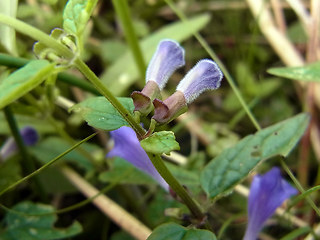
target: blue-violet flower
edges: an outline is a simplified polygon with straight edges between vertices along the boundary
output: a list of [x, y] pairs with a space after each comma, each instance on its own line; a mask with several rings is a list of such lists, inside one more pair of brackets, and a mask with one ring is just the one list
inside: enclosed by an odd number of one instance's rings
[[196, 64], [186, 75], [180, 82], [177, 87], [176, 92], [165, 100], [163, 101], [156, 99], [153, 102], [155, 108], [155, 112], [153, 118], [159, 123], [166, 123], [170, 121], [186, 111], [187, 109], [187, 104], [191, 103], [196, 98], [202, 93], [207, 90], [211, 90], [219, 88], [223, 77], [223, 73], [215, 62], [211, 60], [207, 59], [203, 59]]
[[186, 75], [179, 83], [176, 90], [183, 93], [187, 104], [190, 104], [194, 100], [202, 93], [207, 90], [213, 90], [219, 88], [223, 77], [223, 73], [215, 62], [211, 60], [207, 59], [203, 59], [198, 62]]
[[107, 157], [112, 157], [117, 156], [122, 158], [126, 160], [132, 164], [137, 168], [149, 175], [153, 178], [167, 191], [169, 190], [169, 186], [156, 170], [144, 149], [142, 148], [134, 130], [126, 126], [124, 126], [116, 130], [110, 132], [111, 136], [114, 140], [114, 147], [107, 155]]
[[162, 40], [159, 44], [156, 51], [151, 60], [148, 66], [146, 73], [146, 82], [151, 81], [155, 81], [157, 84], [160, 90], [162, 90], [166, 84], [169, 78], [175, 70], [185, 65], [184, 54], [184, 49], [176, 42], [172, 40]]
[[298, 191], [293, 187], [285, 180], [281, 177], [280, 168], [275, 167], [262, 176], [258, 175], [255, 176], [252, 182], [248, 202], [248, 218], [249, 218], [244, 240], [256, 240], [261, 229], [266, 220], [272, 216], [275, 211], [285, 200], [298, 193]]
[[162, 40], [158, 45], [157, 49], [150, 62], [147, 69], [146, 74], [146, 84], [142, 91], [134, 91], [131, 95], [134, 102], [135, 107], [135, 111], [138, 111], [146, 115], [153, 109], [152, 101], [156, 98], [161, 98], [160, 92], [166, 84], [169, 78], [175, 70], [181, 67], [185, 64], [184, 55], [184, 49], [176, 42], [172, 40]]
[[[20, 130], [20, 133], [25, 145], [27, 146], [31, 146], [37, 143], [39, 137], [37, 132], [33, 127], [27, 126]], [[13, 137], [9, 137], [11, 138], [8, 138], [1, 148], [0, 153], [0, 157], [3, 161], [13, 155], [13, 154], [17, 152], [18, 148], [16, 143]]]

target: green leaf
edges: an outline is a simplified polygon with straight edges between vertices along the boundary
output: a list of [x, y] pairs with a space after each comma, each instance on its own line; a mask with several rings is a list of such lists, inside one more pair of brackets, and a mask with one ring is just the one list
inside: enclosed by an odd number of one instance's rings
[[148, 240], [169, 240], [167, 239], [174, 240], [216, 240], [216, 239], [215, 235], [211, 232], [206, 230], [194, 229], [189, 229], [181, 226], [175, 223], [166, 223], [168, 224], [159, 225], [161, 226], [157, 227], [147, 239]]
[[309, 64], [301, 67], [290, 67], [272, 68], [267, 70], [267, 72], [276, 76], [287, 78], [294, 80], [297, 80], [310, 82], [319, 82], [320, 80], [320, 62], [316, 62], [316, 63]]
[[[12, 28], [3, 24], [0, 24], [0, 42], [9, 54], [17, 55], [16, 42], [15, 32], [14, 28]], [[15, 18], [17, 12], [18, 0], [12, 0], [8, 1], [0, 1], [0, 13]]]
[[148, 175], [138, 169], [132, 165], [132, 164], [125, 160], [117, 157], [113, 162], [111, 165], [111, 169], [109, 171], [103, 172], [99, 175], [99, 180], [103, 182], [127, 184], [148, 185], [154, 184], [153, 185], [157, 184], [155, 180]]
[[[186, 22], [177, 22], [169, 25], [150, 35], [146, 38], [140, 42], [141, 50], [144, 55], [144, 59], [148, 61], [150, 60], [157, 47], [158, 43], [162, 40], [167, 38], [175, 40], [179, 42], [183, 41], [189, 38], [195, 32], [201, 29], [209, 22], [210, 18], [208, 14], [204, 14], [191, 18]], [[134, 65], [134, 60], [130, 50], [127, 50], [127, 52], [102, 74], [101, 79], [106, 86], [116, 95], [120, 94], [130, 86], [139, 76], [139, 72], [135, 64]]]
[[82, 38], [82, 35], [86, 25], [95, 6], [97, 2], [97, 0], [69, 0], [64, 10], [63, 15], [63, 28], [70, 33], [75, 34], [78, 38]]
[[[129, 126], [125, 119], [124, 120], [119, 113], [111, 104], [106, 98], [102, 97], [95, 97], [93, 98], [89, 98], [80, 103], [73, 106], [69, 109], [72, 111], [78, 112], [88, 123], [91, 126], [100, 129], [104, 130], [108, 130], [108, 131], [117, 129], [123, 126]], [[131, 98], [118, 98], [122, 105], [131, 113], [133, 113], [134, 107], [133, 102]]]
[[10, 75], [5, 79], [1, 82], [0, 87], [1, 91], [0, 92], [0, 109], [6, 106], [30, 91], [43, 82], [52, 72], [54, 70], [55, 64], [51, 64], [45, 60], [35, 60], [30, 62], [22, 68], [21, 68]]
[[171, 131], [162, 131], [160, 132], [156, 132], [147, 138], [143, 139], [140, 143], [142, 147], [147, 152], [149, 152], [155, 154], [160, 154], [164, 153], [169, 154], [171, 151], [176, 150], [180, 150], [180, 148], [179, 143], [175, 141], [175, 136], [173, 132]]
[[274, 156], [279, 155], [286, 157], [295, 146], [304, 133], [308, 125], [310, 117], [307, 113], [303, 113], [259, 131], [253, 135], [250, 135], [246, 137], [233, 147], [225, 150], [218, 156], [211, 161], [201, 172], [200, 181], [203, 188], [209, 197], [213, 198], [220, 194], [228, 192], [231, 188], [242, 180], [252, 171], [254, 167], [262, 161]]
[[74, 222], [72, 225], [67, 228], [55, 228], [53, 223], [57, 220], [57, 216], [53, 214], [45, 214], [47, 213], [51, 213], [55, 211], [54, 207], [49, 205], [39, 204], [35, 204], [31, 202], [22, 202], [13, 207], [14, 212], [8, 212], [5, 218], [5, 222], [7, 226], [7, 228], [2, 235], [1, 239], [8, 240], [35, 240], [40, 239], [38, 240], [46, 239], [46, 240], [67, 238], [76, 235], [82, 231], [82, 227], [78, 222]]

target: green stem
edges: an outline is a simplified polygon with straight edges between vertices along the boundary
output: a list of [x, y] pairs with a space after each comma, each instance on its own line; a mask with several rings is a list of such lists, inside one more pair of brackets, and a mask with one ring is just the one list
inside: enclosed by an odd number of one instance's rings
[[30, 174], [35, 168], [34, 162], [32, 161], [20, 133], [15, 119], [13, 115], [9, 106], [8, 106], [4, 108], [4, 113], [9, 126], [12, 134], [16, 143], [21, 154], [24, 158], [24, 160], [22, 163], [23, 167], [24, 166], [26, 174]]
[[134, 119], [133, 115], [126, 109], [123, 106], [118, 100], [103, 84], [100, 80], [83, 61], [77, 58], [74, 62], [75, 65], [86, 77], [99, 91], [117, 110], [121, 115], [131, 126], [135, 131], [140, 139], [145, 135], [145, 131]]
[[[188, 207], [191, 213], [199, 220], [204, 220], [206, 217], [202, 212], [201, 208], [198, 205], [190, 196], [185, 189], [175, 178], [166, 167], [161, 158], [160, 155], [156, 155], [151, 153], [147, 153], [151, 161], [159, 173], [169, 185], [172, 190], [182, 199], [184, 204]], [[206, 222], [206, 227], [210, 230], [211, 228], [207, 221]]]
[[130, 12], [127, 0], [112, 0], [116, 12], [120, 20], [126, 39], [128, 44], [132, 51], [135, 62], [140, 73], [141, 79], [145, 85], [145, 80], [144, 82], [145, 76], [146, 66], [141, 49], [139, 43], [138, 39], [136, 34], [132, 23], [132, 19], [130, 16]]
[[[193, 34], [198, 41], [207, 52], [212, 59], [218, 64], [224, 74], [224, 75], [232, 89], [239, 101], [245, 111], [250, 119], [257, 130], [261, 130], [261, 128], [259, 124], [250, 110], [242, 96], [233, 79], [228, 71], [224, 65], [220, 60], [215, 53], [210, 47], [204, 38], [197, 32]], [[175, 6], [171, 0], [165, 0], [165, 1], [169, 6], [177, 15], [181, 20], [181, 21], [186, 23], [187, 19], [183, 12], [182, 12]]]
[[[57, 79], [62, 82], [79, 87], [79, 88], [92, 93], [96, 95], [100, 95], [100, 93], [89, 83], [82, 79], [70, 74], [64, 73], [59, 73]], [[23, 67], [25, 65], [30, 62], [30, 60], [22, 58], [15, 57], [5, 54], [0, 53], [0, 65], [3, 65], [8, 67], [17, 68]]]
[[[300, 183], [293, 174], [283, 159], [280, 160], [280, 161], [283, 168], [287, 173], [290, 177], [300, 192], [303, 194], [305, 193], [305, 190]], [[306, 196], [306, 199], [309, 204], [314, 210], [316, 212], [319, 217], [320, 215], [320, 211], [319, 209], [310, 197], [311, 196]]]
[[8, 16], [1, 14], [0, 15], [0, 23], [2, 23], [9, 26], [26, 35], [41, 42], [47, 46], [57, 51], [57, 53], [67, 58], [71, 59], [75, 56], [74, 55], [67, 47], [61, 44], [53, 38], [52, 38], [45, 33], [38, 29], [29, 25], [30, 24], [24, 23], [24, 22]]

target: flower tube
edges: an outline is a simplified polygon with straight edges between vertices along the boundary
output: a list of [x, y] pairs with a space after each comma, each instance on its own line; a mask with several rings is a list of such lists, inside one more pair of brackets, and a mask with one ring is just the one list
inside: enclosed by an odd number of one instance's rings
[[116, 130], [110, 132], [111, 136], [114, 141], [114, 147], [107, 155], [107, 157], [112, 157], [117, 156], [122, 158], [126, 160], [139, 169], [149, 175], [154, 179], [167, 191], [169, 190], [169, 186], [156, 170], [144, 149], [142, 148], [134, 130], [126, 126], [124, 126]]
[[176, 42], [172, 40], [162, 40], [159, 44], [156, 51], [151, 60], [148, 66], [146, 73], [146, 84], [142, 91], [134, 91], [131, 95], [134, 102], [135, 107], [135, 111], [138, 111], [146, 115], [151, 111], [153, 107], [152, 103], [153, 99], [161, 97], [160, 91], [164, 88], [169, 78], [173, 73], [177, 69], [181, 67], [185, 64], [184, 57], [184, 49]]

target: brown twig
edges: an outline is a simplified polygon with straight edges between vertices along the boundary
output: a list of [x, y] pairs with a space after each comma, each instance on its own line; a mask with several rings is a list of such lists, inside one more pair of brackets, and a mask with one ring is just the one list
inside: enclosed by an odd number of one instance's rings
[[286, 25], [285, 18], [283, 12], [282, 5], [281, 7], [281, 2], [278, 0], [269, 0], [271, 1], [271, 5], [274, 13], [275, 19], [276, 22], [279, 30], [284, 34], [286, 33]]

